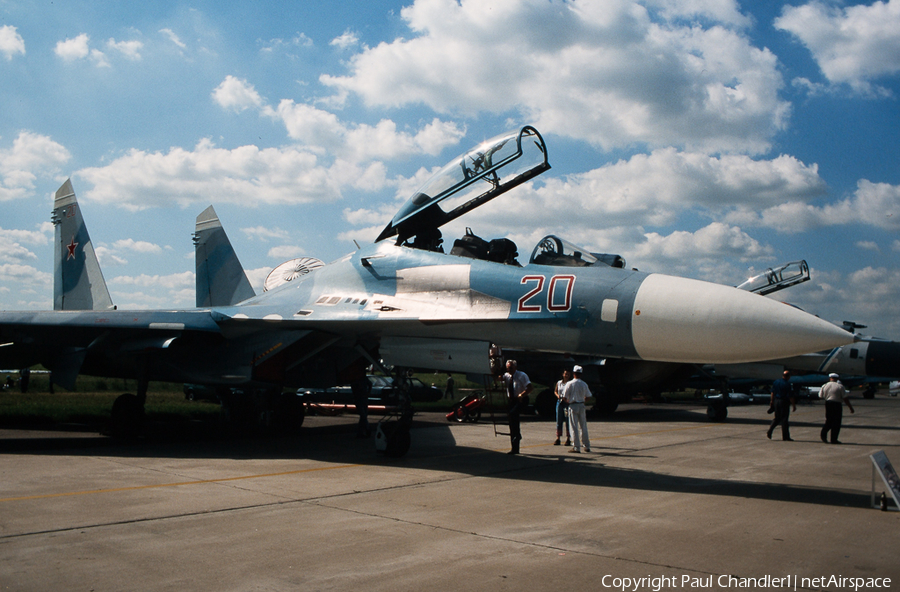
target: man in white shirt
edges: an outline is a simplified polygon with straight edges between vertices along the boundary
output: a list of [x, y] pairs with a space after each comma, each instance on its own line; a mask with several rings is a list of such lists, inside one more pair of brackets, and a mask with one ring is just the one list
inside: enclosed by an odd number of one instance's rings
[[840, 444], [838, 437], [841, 428], [842, 418], [842, 403], [846, 403], [851, 413], [855, 412], [850, 402], [845, 388], [839, 381], [839, 375], [832, 372], [829, 376], [829, 382], [822, 386], [820, 390], [819, 397], [825, 400], [826, 421], [821, 431], [820, 437], [822, 441], [827, 443], [827, 433], [831, 430], [831, 444]]
[[566, 383], [563, 394], [569, 405], [569, 418], [573, 440], [573, 453], [581, 453], [582, 438], [586, 452], [590, 452], [590, 443], [586, 420], [585, 400], [592, 395], [587, 384], [581, 378], [583, 370], [581, 366], [576, 365], [573, 369], [574, 379]]
[[502, 377], [506, 387], [508, 400], [508, 414], [510, 431], [511, 449], [508, 453], [514, 455], [519, 453], [519, 444], [522, 438], [520, 428], [520, 416], [525, 399], [532, 391], [533, 387], [528, 376], [523, 372], [517, 370], [517, 361], [508, 359], [506, 366], [508, 372]]

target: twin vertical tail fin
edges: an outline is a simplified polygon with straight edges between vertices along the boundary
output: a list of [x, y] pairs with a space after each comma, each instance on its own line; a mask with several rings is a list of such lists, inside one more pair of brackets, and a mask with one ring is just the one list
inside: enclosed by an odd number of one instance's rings
[[255, 296], [254, 291], [214, 209], [212, 205], [197, 216], [194, 236], [196, 271], [196, 307], [203, 308], [214, 306], [228, 306]]
[[111, 298], [72, 187], [71, 180], [67, 180], [56, 192], [51, 220], [55, 227], [54, 253], [54, 310], [109, 310], [114, 308]]

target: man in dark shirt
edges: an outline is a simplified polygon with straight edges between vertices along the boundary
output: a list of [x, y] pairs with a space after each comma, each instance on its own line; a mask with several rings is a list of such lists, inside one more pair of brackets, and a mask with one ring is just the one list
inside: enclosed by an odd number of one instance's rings
[[770, 407], [774, 409], [774, 418], [767, 432], [767, 436], [770, 440], [776, 426], [781, 425], [782, 433], [782, 439], [785, 441], [792, 441], [789, 430], [789, 417], [791, 410], [796, 411], [796, 398], [794, 394], [793, 389], [789, 383], [790, 377], [790, 371], [784, 370], [782, 378], [775, 381], [772, 386], [772, 392], [770, 398]]

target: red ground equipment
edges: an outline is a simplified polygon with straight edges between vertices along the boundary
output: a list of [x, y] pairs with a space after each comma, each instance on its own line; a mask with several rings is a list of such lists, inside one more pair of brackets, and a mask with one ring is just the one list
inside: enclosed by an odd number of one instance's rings
[[477, 422], [480, 418], [482, 409], [485, 404], [485, 396], [479, 391], [477, 391], [465, 397], [455, 404], [451, 412], [446, 415], [447, 421], [468, 422]]

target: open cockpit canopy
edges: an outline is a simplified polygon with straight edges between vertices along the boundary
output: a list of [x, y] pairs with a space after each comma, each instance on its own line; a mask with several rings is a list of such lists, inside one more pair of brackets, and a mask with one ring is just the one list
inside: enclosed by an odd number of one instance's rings
[[591, 253], [569, 242], [554, 235], [548, 235], [538, 242], [530, 257], [529, 264], [577, 267], [584, 267], [596, 265], [607, 265], [613, 267], [624, 268], [626, 264], [625, 260], [619, 255], [615, 254]]
[[399, 244], [413, 236], [418, 238], [437, 234], [439, 227], [549, 169], [546, 147], [540, 133], [530, 125], [519, 130], [507, 133], [486, 141], [451, 161], [421, 186], [397, 213], [377, 238], [376, 242], [397, 235]]

